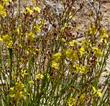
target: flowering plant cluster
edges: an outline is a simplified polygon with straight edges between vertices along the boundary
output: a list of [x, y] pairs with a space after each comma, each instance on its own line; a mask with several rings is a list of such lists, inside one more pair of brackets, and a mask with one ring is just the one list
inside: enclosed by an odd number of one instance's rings
[[[51, 1], [45, 0], [1, 0], [0, 3], [0, 106], [110, 106], [110, 73], [106, 69], [106, 61], [109, 55], [110, 51], [110, 34], [108, 29], [103, 23], [103, 16], [101, 8], [102, 4], [103, 5], [100, 1], [96, 0], [92, 2], [88, 0], [50, 0]], [[104, 78], [102, 76], [105, 71], [106, 71]], [[102, 79], [104, 83], [100, 83]]]

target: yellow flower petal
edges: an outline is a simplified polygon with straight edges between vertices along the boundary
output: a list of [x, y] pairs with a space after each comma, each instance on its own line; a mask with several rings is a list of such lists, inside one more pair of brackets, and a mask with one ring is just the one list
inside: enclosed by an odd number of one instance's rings
[[54, 61], [52, 61], [51, 67], [57, 70], [59, 69], [59, 63], [58, 63]]
[[3, 42], [3, 40], [0, 36], [0, 42]]
[[36, 6], [35, 8], [34, 6], [34, 10], [39, 13], [40, 13], [41, 9], [40, 8]]

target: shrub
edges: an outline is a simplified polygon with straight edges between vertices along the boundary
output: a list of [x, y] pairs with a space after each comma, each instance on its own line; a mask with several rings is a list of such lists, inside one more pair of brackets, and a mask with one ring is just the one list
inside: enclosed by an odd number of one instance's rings
[[[106, 106], [110, 105], [109, 101], [110, 97], [109, 86], [110, 74], [106, 72], [105, 77], [102, 77], [105, 70], [106, 65], [106, 61], [108, 57], [110, 48], [109, 39], [109, 33], [108, 28], [104, 24], [103, 16], [101, 8], [102, 4], [100, 1], [95, 1], [93, 2], [81, 0], [60, 0], [55, 3], [53, 1], [49, 1], [39, 0], [41, 1], [34, 0], [30, 1], [14, 0], [1, 0], [0, 3], [0, 67], [0, 105], [3, 106], [92, 106]], [[105, 83], [99, 83], [102, 79]]]

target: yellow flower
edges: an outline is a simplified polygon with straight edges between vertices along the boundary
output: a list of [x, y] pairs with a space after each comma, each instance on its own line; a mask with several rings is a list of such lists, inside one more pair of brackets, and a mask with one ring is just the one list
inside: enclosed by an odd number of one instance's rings
[[6, 34], [7, 35], [3, 35], [2, 40], [3, 38], [3, 41], [6, 45], [8, 48], [12, 48], [13, 43], [12, 39], [10, 35]]
[[33, 2], [31, 3], [36, 3], [36, 0], [30, 0]]
[[19, 36], [20, 32], [20, 27], [17, 27], [16, 30], [16, 31]]
[[35, 37], [35, 34], [32, 32], [31, 32], [27, 34], [27, 39], [31, 41], [33, 41]]
[[31, 85], [35, 84], [34, 83], [33, 79], [32, 81], [31, 79], [28, 83]]
[[59, 69], [59, 63], [54, 61], [52, 61], [51, 67], [57, 70]]
[[78, 58], [77, 52], [72, 50], [73, 49], [69, 49], [65, 51], [66, 58], [73, 61], [73, 62], [77, 60]]
[[23, 83], [20, 81], [18, 82], [17, 83], [16, 81], [15, 86], [11, 87], [9, 91], [9, 95], [11, 98], [15, 98], [13, 99], [17, 101], [24, 99], [25, 99], [25, 95], [27, 91], [26, 90]]
[[10, 90], [10, 92], [13, 92], [14, 91], [14, 87], [11, 87]]
[[3, 42], [3, 40], [0, 36], [0, 42]]
[[18, 82], [16, 82], [15, 85], [16, 91], [18, 88], [19, 91], [24, 89], [24, 84], [20, 81]]
[[35, 32], [41, 32], [41, 25], [35, 25], [34, 28]]
[[76, 102], [77, 102], [75, 98], [70, 97], [67, 102], [68, 106], [76, 106]]
[[36, 12], [40, 13], [41, 9], [37, 6], [35, 7], [34, 8], [35, 12]]
[[85, 54], [85, 50], [84, 47], [81, 47], [79, 50], [81, 56], [83, 56]]
[[79, 97], [79, 101], [80, 103], [84, 103], [85, 97], [85, 93], [81, 94], [81, 96]]
[[25, 71], [27, 70], [21, 70], [21, 75], [23, 78], [29, 74]]
[[9, 42], [11, 38], [10, 35], [6, 34], [7, 35], [3, 35], [2, 38], [4, 42]]
[[59, 52], [57, 53], [56, 53], [52, 56], [54, 61], [57, 61], [61, 59], [62, 54]]
[[5, 9], [0, 3], [0, 16], [2, 17], [6, 17], [7, 14]]
[[73, 47], [77, 45], [79, 43], [75, 40], [73, 40], [69, 42], [69, 46], [72, 46]]
[[3, 5], [9, 5], [10, 2], [12, 2], [12, 0], [1, 0], [3, 1]]
[[104, 28], [103, 27], [100, 33], [100, 42], [102, 42], [106, 44], [107, 42], [107, 38], [109, 37], [106, 29]]
[[96, 26], [92, 25], [88, 31], [90, 35], [95, 35], [97, 31], [97, 30]]
[[93, 92], [94, 95], [100, 97], [100, 98], [104, 95], [102, 94], [100, 89], [97, 90], [94, 86], [92, 86]]
[[25, 97], [22, 91], [21, 90], [18, 94], [18, 96], [21, 100], [22, 99]]
[[9, 91], [10, 92], [9, 96], [12, 98], [16, 97], [15, 96], [15, 88], [13, 87], [11, 87]]
[[32, 15], [33, 11], [30, 7], [26, 7], [26, 13], [30, 13], [28, 14]]
[[38, 74], [36, 74], [35, 79], [38, 80], [42, 80], [44, 77], [44, 75], [40, 73]]
[[78, 64], [75, 66], [76, 70], [74, 70], [78, 73], [82, 74], [86, 74], [88, 71], [87, 67], [85, 66], [83, 66]]
[[63, 38], [60, 40], [64, 43], [66, 43], [66, 42], [65, 38]]
[[103, 27], [100, 33], [100, 37], [103, 38], [108, 38], [107, 30], [104, 28]]
[[94, 47], [92, 48], [94, 53], [96, 57], [98, 57], [102, 56], [102, 53], [101, 49], [97, 48], [98, 47]]
[[23, 91], [19, 91], [21, 92], [16, 92], [15, 95], [14, 99], [17, 101], [22, 100], [23, 100], [27, 97], [25, 96]]
[[15, 94], [10, 94], [9, 96], [12, 98], [16, 97], [15, 96]]
[[6, 44], [7, 46], [7, 48], [12, 48], [13, 44], [13, 43], [14, 42], [10, 41]]
[[74, 53], [72, 49], [68, 49], [68, 51], [67, 49], [65, 53], [67, 58], [71, 59], [73, 54]]
[[107, 39], [105, 38], [101, 38], [100, 40], [100, 44], [101, 43], [107, 44]]

